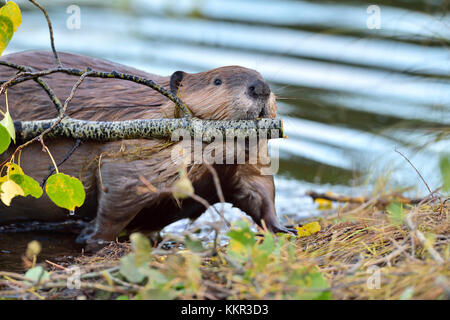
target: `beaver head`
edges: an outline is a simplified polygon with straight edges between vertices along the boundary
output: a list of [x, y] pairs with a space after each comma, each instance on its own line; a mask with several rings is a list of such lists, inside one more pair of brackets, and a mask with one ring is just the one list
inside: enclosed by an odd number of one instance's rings
[[271, 91], [269, 86], [257, 71], [238, 66], [226, 66], [203, 72], [191, 74], [181, 71], [177, 71], [173, 73], [170, 79], [170, 88], [172, 92], [182, 99], [191, 110], [195, 116], [203, 119], [226, 120], [238, 120], [276, 117], [276, 107], [275, 96]]

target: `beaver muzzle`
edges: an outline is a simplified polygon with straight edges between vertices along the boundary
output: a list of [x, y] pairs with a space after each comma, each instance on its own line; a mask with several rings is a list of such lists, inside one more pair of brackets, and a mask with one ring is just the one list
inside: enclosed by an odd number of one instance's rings
[[247, 111], [247, 119], [251, 119], [262, 118], [267, 117], [269, 114], [268, 110], [269, 104], [269, 100], [271, 92], [269, 85], [265, 82], [259, 79], [249, 85], [247, 89], [247, 94], [250, 98], [250, 99], [254, 101], [254, 106]]
[[251, 98], [256, 99], [268, 99], [271, 92], [269, 85], [265, 82], [260, 80], [256, 80], [255, 82], [251, 84], [248, 88], [248, 94]]

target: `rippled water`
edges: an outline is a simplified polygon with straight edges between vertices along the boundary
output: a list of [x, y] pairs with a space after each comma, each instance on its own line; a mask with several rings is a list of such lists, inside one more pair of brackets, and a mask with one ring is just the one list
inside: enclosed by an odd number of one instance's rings
[[[286, 139], [272, 142], [280, 148], [280, 170], [276, 178], [276, 204], [280, 214], [308, 215], [316, 212], [313, 203], [303, 195], [307, 189], [359, 194], [370, 191], [378, 176], [390, 176], [392, 186], [414, 186], [414, 192], [423, 193], [425, 189], [414, 171], [395, 150], [400, 150], [413, 162], [433, 189], [439, 186], [438, 158], [444, 151], [450, 151], [450, 15], [444, 10], [446, 1], [377, 1], [381, 10], [381, 29], [369, 29], [366, 24], [368, 3], [353, 1], [198, 0], [72, 1], [40, 1], [49, 11], [53, 24], [57, 49], [104, 58], [162, 75], [168, 75], [177, 70], [197, 72], [225, 65], [242, 65], [261, 72], [279, 98], [279, 114], [284, 119]], [[23, 23], [4, 54], [24, 50], [49, 48], [48, 31], [42, 14], [25, 1], [17, 1], [23, 9]], [[81, 29], [68, 30], [66, 7], [73, 3], [81, 8]]]

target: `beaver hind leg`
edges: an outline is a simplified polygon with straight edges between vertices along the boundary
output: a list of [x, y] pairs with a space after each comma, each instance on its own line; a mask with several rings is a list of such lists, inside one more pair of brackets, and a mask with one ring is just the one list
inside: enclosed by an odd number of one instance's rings
[[[139, 185], [139, 180], [136, 172], [132, 172], [128, 163], [122, 163], [106, 162], [101, 166], [103, 180], [97, 176], [97, 184], [98, 188], [97, 197], [97, 211], [95, 219], [83, 230], [77, 240], [86, 244], [86, 250], [91, 251], [96, 251], [109, 242], [115, 241], [120, 233], [135, 217], [156, 195], [148, 193], [142, 194], [137, 192], [136, 186]], [[127, 167], [130, 171], [126, 172]]]
[[106, 207], [100, 205], [97, 211], [97, 216], [80, 234], [77, 239], [77, 242], [86, 244], [85, 249], [88, 252], [95, 252], [112, 242], [115, 241], [120, 233], [139, 212], [140, 208], [129, 207], [128, 210], [121, 210], [120, 206], [114, 206], [114, 201]]
[[77, 237], [75, 241], [80, 244], [85, 244], [86, 242], [92, 235], [95, 231], [95, 219], [91, 221], [81, 230], [81, 231], [79, 235]]

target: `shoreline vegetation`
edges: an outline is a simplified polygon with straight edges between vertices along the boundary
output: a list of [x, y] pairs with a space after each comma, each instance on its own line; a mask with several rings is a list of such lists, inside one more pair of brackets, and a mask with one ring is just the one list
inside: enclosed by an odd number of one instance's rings
[[[22, 260], [31, 268], [24, 274], [0, 271], [0, 299], [249, 299], [450, 299], [450, 288], [448, 280], [450, 273], [450, 226], [449, 222], [450, 202], [448, 198], [430, 197], [417, 204], [406, 204], [393, 200], [388, 204], [377, 201], [384, 196], [373, 198], [366, 202], [348, 201], [338, 207], [334, 214], [305, 219], [298, 236], [281, 234], [275, 235], [260, 229], [255, 233], [246, 220], [234, 223], [224, 239], [214, 224], [203, 226], [217, 236], [212, 241], [204, 242], [192, 232], [181, 235], [167, 235], [163, 240], [152, 245], [148, 238], [139, 233], [130, 234], [131, 241], [112, 243], [93, 255], [82, 255], [76, 258], [72, 265], [38, 260], [39, 249], [38, 243], [31, 243]], [[310, 225], [320, 224], [320, 231], [302, 233], [311, 221]], [[317, 198], [319, 205], [328, 200]]]
[[[0, 300], [13, 299], [53, 300], [58, 299], [114, 299], [118, 300], [141, 299], [343, 299], [434, 299], [441, 300], [450, 299], [449, 275], [450, 231], [449, 217], [450, 199], [429, 190], [429, 197], [417, 200], [386, 194], [382, 191], [370, 198], [351, 198], [329, 195], [320, 195], [314, 199], [320, 206], [331, 207], [332, 201], [340, 204], [332, 214], [306, 219], [297, 227], [298, 235], [281, 234], [274, 235], [264, 230], [254, 231], [248, 221], [237, 221], [224, 236], [218, 231], [223, 221], [210, 222], [202, 226], [214, 237], [209, 241], [202, 241], [195, 230], [177, 235], [166, 235], [163, 239], [151, 240], [141, 233], [132, 233], [129, 241], [112, 243], [93, 255], [83, 254], [70, 263], [58, 263], [40, 259], [40, 243], [31, 241], [22, 259], [27, 273], [0, 271]], [[86, 76], [94, 76], [93, 70], [65, 70], [62, 66], [55, 48], [51, 22], [44, 8], [31, 0], [45, 15], [48, 24], [52, 51], [55, 57], [55, 68], [40, 73], [23, 66], [4, 63], [20, 72], [3, 84], [0, 90], [19, 81], [35, 80], [50, 98], [58, 111], [59, 116], [39, 136], [49, 133], [64, 117], [66, 108], [77, 88]], [[40, 76], [63, 70], [80, 77], [63, 105]], [[189, 117], [190, 112], [178, 98], [155, 84], [121, 74], [110, 72], [96, 75], [102, 77], [117, 78], [144, 83], [168, 97]], [[440, 162], [444, 181], [443, 193], [450, 191], [450, 160], [447, 156]], [[21, 19], [17, 12], [10, 24], [6, 47]], [[172, 190], [183, 196], [196, 196], [185, 182], [182, 190]], [[15, 137], [14, 124], [7, 111], [8, 127]], [[18, 148], [16, 153], [33, 141], [38, 141], [37, 137]]]

